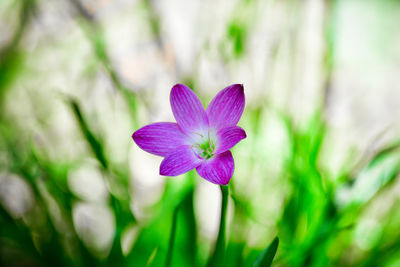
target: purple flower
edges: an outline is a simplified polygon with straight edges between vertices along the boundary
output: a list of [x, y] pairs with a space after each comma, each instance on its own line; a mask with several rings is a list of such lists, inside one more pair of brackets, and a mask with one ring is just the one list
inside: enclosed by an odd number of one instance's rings
[[160, 174], [166, 176], [176, 176], [187, 172], [195, 168], [200, 176], [213, 183], [224, 185], [228, 184], [233, 174], [234, 168], [234, 160], [230, 151], [237, 143], [246, 137], [245, 131], [236, 125], [240, 119], [245, 106], [244, 85], [236, 84], [227, 87], [218, 93], [205, 110], [195, 93], [188, 87], [182, 84], [176, 84], [172, 89], [170, 95], [170, 101], [173, 113], [177, 123], [165, 122], [156, 123], [145, 126], [135, 132], [132, 137], [138, 146], [149, 153], [164, 157], [160, 167]]

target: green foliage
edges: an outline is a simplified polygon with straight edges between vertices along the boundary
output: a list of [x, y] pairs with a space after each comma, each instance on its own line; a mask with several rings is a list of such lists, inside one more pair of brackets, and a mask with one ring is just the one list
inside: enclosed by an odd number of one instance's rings
[[245, 41], [246, 36], [245, 33], [246, 33], [242, 23], [233, 22], [229, 27], [228, 34], [228, 36], [231, 41], [233, 45], [233, 54], [237, 57], [238, 57], [242, 55], [244, 51]]
[[[207, 214], [198, 212], [207, 201], [198, 197], [203, 185], [195, 170], [181, 177], [166, 178], [159, 188], [150, 184], [150, 190], [143, 194], [143, 185], [135, 181], [139, 176], [148, 183], [146, 173], [136, 172], [140, 164], [130, 161], [131, 154], [139, 155], [136, 151], [118, 152], [121, 159], [116, 159], [110, 148], [114, 145], [108, 137], [113, 120], [126, 113], [126, 123], [132, 131], [153, 118], [154, 108], [147, 103], [155, 96], [148, 96], [145, 87], [125, 81], [119, 71], [119, 65], [112, 58], [104, 24], [79, 0], [64, 3], [74, 12], [72, 17], [87, 46], [96, 75], [79, 74], [77, 78], [68, 72], [63, 74], [72, 83], [65, 86], [79, 88], [59, 101], [61, 89], [42, 84], [55, 73], [45, 67], [38, 82], [29, 87], [32, 77], [37, 75], [34, 56], [41, 58], [41, 46], [28, 34], [46, 24], [38, 19], [45, 1], [10, 1], [10, 11], [15, 13], [16, 21], [9, 35], [1, 40], [0, 59], [0, 266], [271, 266], [399, 266], [400, 224], [398, 190], [400, 167], [400, 140], [390, 140], [383, 145], [371, 144], [374, 148], [365, 152], [350, 148], [347, 160], [332, 172], [327, 168], [334, 155], [329, 155], [331, 129], [327, 119], [329, 94], [337, 61], [337, 37], [339, 26], [336, 20], [340, 19], [339, 1], [324, 1], [326, 16], [323, 27], [326, 51], [321, 57], [323, 100], [313, 105], [313, 116], [299, 119], [295, 111], [275, 103], [271, 91], [278, 87], [278, 95], [285, 95], [279, 89], [280, 80], [272, 85], [259, 79], [245, 90], [251, 97], [241, 121], [249, 136], [235, 151], [235, 176], [228, 186], [221, 186], [222, 203], [212, 203], [221, 215], [216, 240], [211, 238], [202, 216], [210, 215], [213, 207], [206, 207]], [[263, 5], [277, 5], [297, 12], [302, 3], [294, 1], [246, 1], [236, 2], [222, 32], [223, 40], [217, 44], [221, 57], [216, 59], [224, 71], [248, 64], [247, 58], [252, 48], [252, 33], [257, 30], [256, 18]], [[164, 38], [164, 25], [156, 1], [146, 0], [139, 4], [158, 52], [172, 66], [171, 77], [192, 87], [202, 96], [199, 66], [191, 73], [181, 73], [175, 60], [171, 60], [169, 40]], [[110, 211], [114, 223], [109, 248], [101, 252], [95, 250], [85, 236], [78, 229], [76, 210], [81, 203], [100, 206]], [[71, 185], [71, 173], [88, 163], [95, 165], [107, 195], [99, 202], [82, 197]], [[100, 92], [96, 91], [96, 77], [99, 72], [114, 90], [107, 96], [107, 104], [87, 107]], [[297, 35], [283, 40], [273, 39], [272, 54], [287, 46], [289, 57], [297, 50]], [[22, 214], [14, 213], [8, 201], [21, 196], [27, 207]], [[271, 68], [288, 80], [291, 72], [296, 73], [291, 57], [287, 73], [274, 65], [281, 62], [272, 62]], [[62, 131], [54, 131], [52, 116], [64, 108], [68, 111], [56, 122]], [[12, 191], [6, 184], [17, 179], [28, 191]], [[118, 136], [132, 146], [130, 131]], [[269, 94], [255, 94], [257, 82]], [[270, 150], [280, 137], [282, 141], [276, 151]], [[63, 148], [56, 141], [60, 139], [72, 147]], [[93, 218], [89, 216], [81, 219], [90, 226]], [[43, 91], [44, 102], [37, 101], [37, 95]], [[271, 128], [279, 130], [278, 134], [269, 136]], [[46, 37], [53, 46], [58, 40]], [[110, 110], [121, 112], [108, 117]], [[272, 241], [265, 249], [266, 241], [275, 237]], [[86, 189], [82, 180], [83, 189], [95, 191], [96, 187]], [[202, 144], [202, 150], [207, 150], [208, 144]], [[296, 25], [288, 24], [292, 32]], [[104, 111], [108, 104], [113, 107]]]

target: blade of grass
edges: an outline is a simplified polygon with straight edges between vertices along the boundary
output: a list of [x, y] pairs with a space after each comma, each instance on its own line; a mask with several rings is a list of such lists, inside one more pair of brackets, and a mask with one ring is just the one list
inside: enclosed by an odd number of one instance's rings
[[172, 225], [171, 228], [169, 244], [168, 250], [166, 258], [165, 266], [167, 267], [171, 266], [172, 259], [173, 253], [174, 244], [176, 231], [177, 225], [177, 219], [180, 206], [179, 204], [175, 209], [173, 215]]
[[266, 267], [271, 266], [272, 263], [275, 255], [277, 251], [279, 243], [279, 238], [277, 237], [275, 237], [273, 241], [269, 244], [269, 246], [264, 249], [255, 262], [254, 261], [253, 267]]
[[94, 134], [90, 129], [85, 118], [83, 116], [79, 105], [75, 99], [70, 98], [69, 103], [82, 131], [91, 148], [97, 159], [103, 168], [107, 170], [108, 166], [103, 150], [102, 146], [98, 139], [96, 138]]
[[192, 185], [190, 189], [184, 198], [181, 204], [180, 212], [178, 217], [179, 227], [177, 230], [176, 239], [176, 243], [175, 247], [181, 252], [184, 252], [185, 264], [188, 265], [192, 263], [196, 262], [197, 242], [197, 228], [195, 215], [194, 208], [194, 200], [193, 202], [194, 194], [194, 189]]

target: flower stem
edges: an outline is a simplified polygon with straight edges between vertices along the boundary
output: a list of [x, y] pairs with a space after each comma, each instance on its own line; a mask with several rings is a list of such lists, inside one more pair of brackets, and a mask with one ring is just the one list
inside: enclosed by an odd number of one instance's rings
[[216, 266], [222, 266], [224, 262], [225, 252], [225, 236], [226, 222], [226, 218], [228, 199], [229, 192], [228, 187], [227, 185], [220, 185], [221, 192], [222, 196], [221, 209], [220, 223], [218, 235], [214, 251], [212, 256], [211, 256], [207, 266], [209, 267]]

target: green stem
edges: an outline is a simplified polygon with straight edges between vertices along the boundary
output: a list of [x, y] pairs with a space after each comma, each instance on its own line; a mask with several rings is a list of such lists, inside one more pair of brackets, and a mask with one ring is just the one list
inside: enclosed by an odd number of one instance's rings
[[212, 256], [211, 256], [207, 266], [209, 267], [216, 266], [223, 266], [225, 254], [225, 240], [226, 218], [228, 199], [229, 192], [228, 187], [227, 185], [220, 185], [221, 192], [222, 196], [221, 210], [220, 223], [218, 235], [214, 251]]
[[165, 265], [167, 267], [171, 266], [173, 251], [175, 236], [177, 225], [177, 220], [180, 203], [175, 209], [174, 211], [172, 224], [171, 229], [169, 244], [166, 260]]

